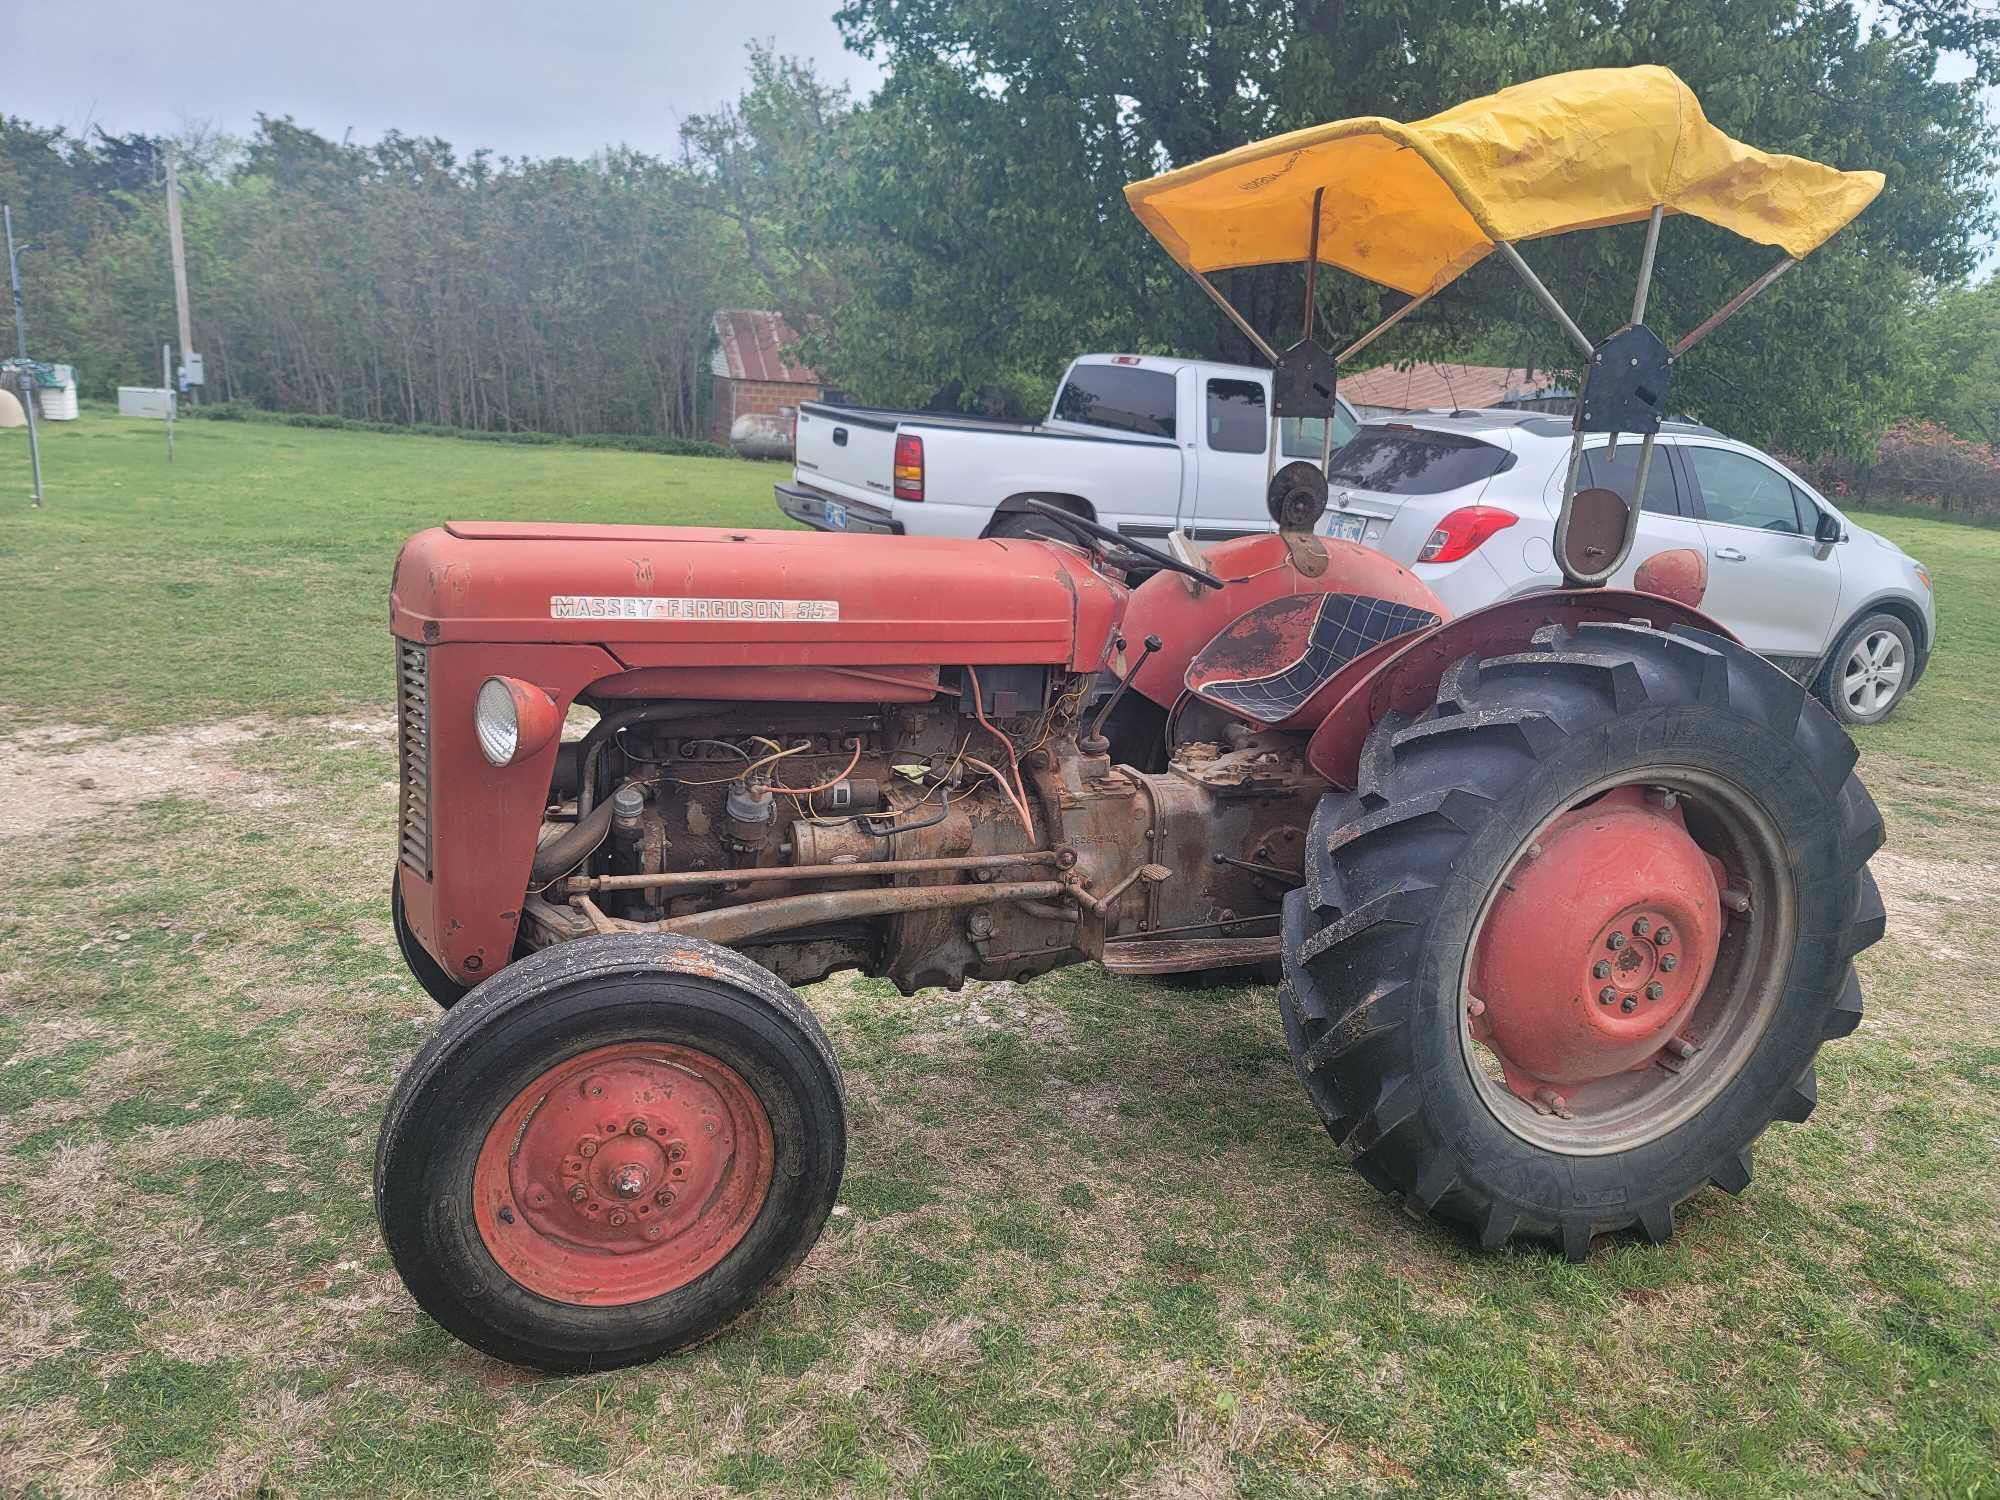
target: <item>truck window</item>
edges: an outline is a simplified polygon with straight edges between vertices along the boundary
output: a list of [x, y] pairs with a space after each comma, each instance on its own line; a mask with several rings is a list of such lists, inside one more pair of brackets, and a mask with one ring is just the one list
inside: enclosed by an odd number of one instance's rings
[[1267, 445], [1264, 388], [1256, 382], [1226, 379], [1211, 379], [1206, 384], [1206, 418], [1208, 445], [1213, 451], [1252, 454], [1264, 454]]
[[1171, 373], [1120, 366], [1074, 365], [1056, 400], [1055, 416], [1061, 420], [1151, 436], [1172, 439], [1176, 436], [1176, 381]]
[[[1281, 452], [1284, 457], [1318, 461], [1322, 453], [1324, 418], [1286, 418], [1281, 420]], [[1332, 418], [1333, 426], [1331, 452], [1338, 452], [1359, 431], [1359, 424], [1344, 407], [1337, 407]]]
[[1327, 473], [1330, 484], [1384, 493], [1408, 495], [1435, 495], [1482, 481], [1513, 466], [1516, 457], [1506, 450], [1466, 435], [1397, 425], [1364, 429], [1337, 451]]

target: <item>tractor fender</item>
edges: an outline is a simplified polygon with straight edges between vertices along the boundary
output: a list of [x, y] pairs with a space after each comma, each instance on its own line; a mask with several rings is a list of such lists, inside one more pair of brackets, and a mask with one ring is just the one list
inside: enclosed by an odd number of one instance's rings
[[1432, 706], [1439, 682], [1449, 664], [1467, 655], [1501, 655], [1528, 649], [1537, 631], [1554, 624], [1573, 631], [1582, 624], [1602, 622], [1636, 624], [1665, 632], [1681, 626], [1736, 641], [1729, 629], [1692, 606], [1656, 594], [1614, 589], [1552, 590], [1504, 600], [1388, 643], [1350, 666], [1362, 669], [1313, 731], [1307, 749], [1308, 764], [1338, 788], [1355, 788], [1362, 745], [1375, 725], [1393, 711], [1413, 716]]
[[1355, 543], [1318, 537], [1265, 532], [1232, 539], [1202, 548], [1205, 565], [1225, 582], [1222, 590], [1189, 586], [1184, 577], [1164, 571], [1153, 574], [1132, 591], [1121, 628], [1130, 642], [1155, 634], [1165, 643], [1134, 671], [1130, 683], [1137, 693], [1169, 711], [1184, 693], [1189, 663], [1245, 612], [1274, 599], [1296, 595], [1355, 594], [1417, 606], [1442, 616], [1447, 610], [1412, 572], [1383, 554]]

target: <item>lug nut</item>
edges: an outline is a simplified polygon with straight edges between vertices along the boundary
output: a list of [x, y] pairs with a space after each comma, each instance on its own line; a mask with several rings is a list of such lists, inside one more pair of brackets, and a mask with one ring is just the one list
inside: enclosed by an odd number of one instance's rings
[[1625, 948], [1627, 939], [1622, 931], [1615, 930], [1608, 935], [1607, 945], [1613, 952]]
[[1661, 956], [1658, 963], [1663, 972], [1673, 972], [1678, 966], [1678, 958], [1676, 954], [1669, 953]]
[[572, 1202], [580, 1203], [586, 1200], [588, 1196], [588, 1188], [581, 1183], [576, 1183], [569, 1189], [568, 1196]]
[[662, 1228], [658, 1225], [652, 1225], [647, 1228], [646, 1233], [646, 1238], [656, 1240], [660, 1238], [662, 1233]]
[[685, 1144], [676, 1143], [670, 1146], [667, 1153], [670, 1160], [677, 1161], [684, 1159], [687, 1154]]
[[1610, 960], [1599, 960], [1593, 967], [1593, 977], [1602, 980], [1610, 978], [1612, 973], [1612, 966]]
[[1650, 930], [1651, 924], [1648, 918], [1641, 916], [1632, 921], [1632, 932], [1635, 937], [1644, 938]]
[[598, 1143], [594, 1138], [586, 1138], [579, 1143], [577, 1150], [579, 1156], [586, 1158], [592, 1157], [597, 1153]]
[[1665, 946], [1671, 943], [1673, 939], [1672, 929], [1663, 924], [1654, 935], [1653, 941], [1659, 946]]
[[608, 1217], [608, 1222], [614, 1226], [621, 1226], [627, 1221], [628, 1215], [621, 1209], [612, 1211]]
[[1662, 998], [1664, 993], [1663, 985], [1656, 980], [1649, 983], [1646, 987], [1645, 993], [1647, 999], [1656, 1001]]
[[653, 1202], [662, 1207], [667, 1207], [673, 1203], [675, 1196], [671, 1189], [662, 1189], [655, 1193]]
[[1627, 995], [1623, 1000], [1620, 1007], [1623, 1013], [1630, 1014], [1637, 1009], [1637, 998]]
[[645, 1136], [648, 1129], [647, 1122], [642, 1118], [635, 1118], [629, 1125], [629, 1132], [635, 1136]]
[[1606, 985], [1598, 992], [1598, 999], [1599, 1003], [1607, 1006], [1613, 1003], [1617, 997], [1617, 992], [1612, 986]]

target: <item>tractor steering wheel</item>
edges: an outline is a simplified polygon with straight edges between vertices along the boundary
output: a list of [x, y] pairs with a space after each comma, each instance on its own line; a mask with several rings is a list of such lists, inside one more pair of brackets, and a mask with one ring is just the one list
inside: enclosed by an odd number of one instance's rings
[[1109, 558], [1107, 547], [1142, 558], [1159, 568], [1186, 576], [1212, 589], [1222, 590], [1223, 580], [1211, 573], [1183, 562], [1170, 554], [1138, 540], [1128, 537], [1114, 529], [1044, 501], [1029, 499], [1024, 504], [1039, 514], [1103, 545], [1093, 549]]

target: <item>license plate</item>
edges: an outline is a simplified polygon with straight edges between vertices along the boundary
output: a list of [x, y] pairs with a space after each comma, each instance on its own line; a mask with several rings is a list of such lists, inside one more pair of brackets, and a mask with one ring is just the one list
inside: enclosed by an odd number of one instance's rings
[[1363, 540], [1367, 519], [1366, 515], [1336, 513], [1329, 518], [1326, 535], [1334, 539], [1356, 542]]
[[824, 505], [823, 515], [826, 527], [830, 530], [846, 530], [848, 523], [848, 511], [843, 503], [836, 501], [826, 501]]

